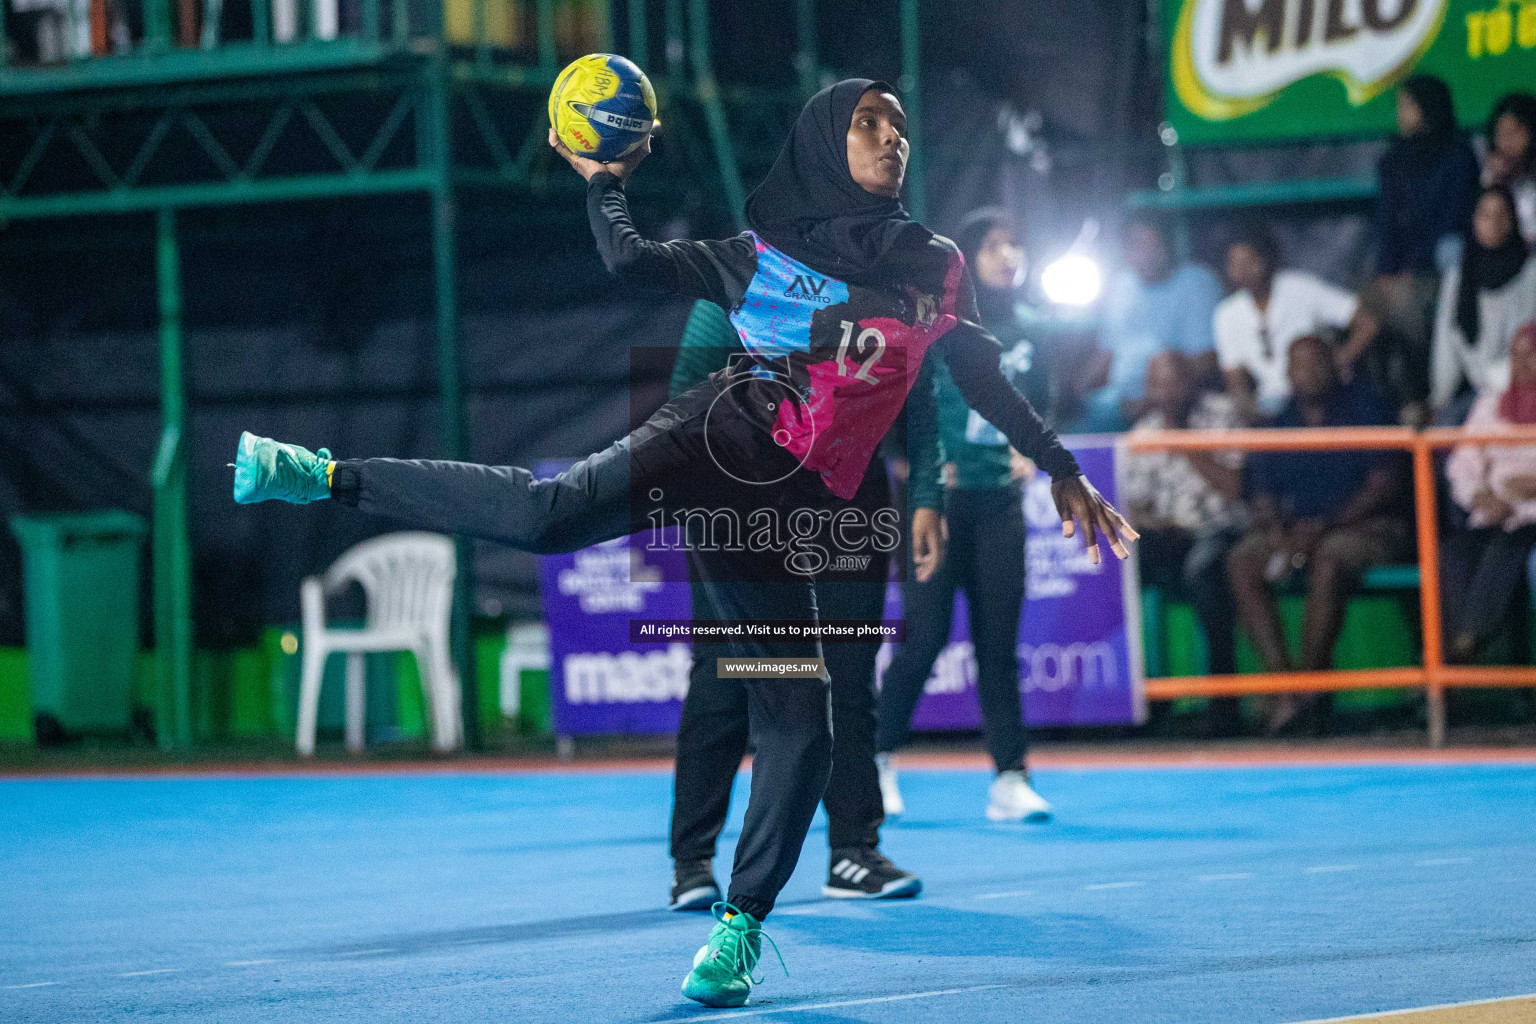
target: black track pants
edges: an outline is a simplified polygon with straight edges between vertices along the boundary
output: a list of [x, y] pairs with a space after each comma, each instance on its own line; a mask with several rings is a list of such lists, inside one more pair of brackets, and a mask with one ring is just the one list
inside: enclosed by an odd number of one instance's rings
[[[750, 740], [756, 750], [755, 766], [764, 764], [761, 737], [754, 735], [755, 713], [764, 700], [753, 683], [716, 677], [715, 652], [701, 646], [696, 649], [678, 737], [671, 830], [671, 856], [678, 861], [711, 859], [727, 816], [733, 782]], [[833, 744], [830, 777], [824, 793], [817, 796], [827, 807], [830, 848], [877, 847], [883, 812], [873, 755], [876, 722], [874, 672], [879, 643], [825, 642], [823, 649], [831, 685]], [[882, 618], [890, 555], [873, 550], [869, 565], [859, 572], [816, 581], [816, 594], [821, 620], [872, 620]], [[870, 513], [891, 503], [883, 463], [875, 462], [855, 499], [830, 506], [851, 505]], [[695, 618], [723, 618], [697, 579], [709, 573], [712, 552], [690, 554]], [[803, 729], [815, 728], [808, 715]], [[733, 888], [742, 868], [739, 857]]]
[[[832, 497], [818, 477], [804, 470], [757, 425], [719, 413], [717, 398], [727, 379], [718, 374], [660, 409], [629, 436], [551, 479], [539, 479], [526, 469], [437, 461], [376, 459], [340, 461], [332, 479], [335, 499], [414, 528], [469, 535], [540, 553], [569, 551], [650, 528], [655, 511], [729, 508], [745, 516], [771, 508], [785, 518], [796, 508], [824, 508]], [[828, 778], [832, 759], [829, 683], [823, 679], [764, 679], [735, 681], [757, 753], [751, 796], [730, 887], [732, 902], [760, 919], [766, 915], [792, 872]], [[697, 579], [716, 619], [815, 620], [818, 616], [813, 583], [790, 569], [782, 552], [716, 552]], [[699, 645], [695, 654], [713, 669], [715, 657], [815, 658], [823, 655], [819, 641], [762, 639], [745, 635], [718, 645]], [[762, 471], [761, 479], [784, 479], [773, 486], [752, 485], [721, 469], [722, 458]]]
[[1023, 770], [1026, 750], [1016, 649], [1024, 586], [1024, 526], [1020, 491], [1014, 488], [951, 490], [946, 501], [949, 538], [946, 559], [934, 577], [925, 583], [908, 582], [903, 592], [906, 639], [884, 674], [879, 702], [878, 751], [889, 752], [898, 749], [909, 736], [911, 716], [935, 661], [949, 641], [956, 589], [965, 590], [970, 613], [970, 631], [976, 659], [978, 693], [986, 741], [997, 771]]

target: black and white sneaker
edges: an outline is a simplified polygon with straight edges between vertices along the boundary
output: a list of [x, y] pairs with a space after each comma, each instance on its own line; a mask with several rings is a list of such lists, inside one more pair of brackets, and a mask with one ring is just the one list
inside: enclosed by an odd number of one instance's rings
[[917, 876], [899, 869], [876, 849], [849, 848], [831, 851], [829, 878], [821, 890], [826, 897], [845, 899], [890, 899], [916, 897], [920, 892], [923, 884]]
[[674, 881], [671, 891], [670, 911], [682, 911], [707, 910], [722, 899], [721, 892], [713, 877], [711, 860], [675, 862]]

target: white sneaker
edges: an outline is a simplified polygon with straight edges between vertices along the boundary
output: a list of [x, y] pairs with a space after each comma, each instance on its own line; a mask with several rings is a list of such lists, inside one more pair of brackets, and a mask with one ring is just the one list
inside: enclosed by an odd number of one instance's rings
[[890, 753], [876, 753], [875, 758], [885, 817], [892, 818], [901, 816], [904, 812], [904, 802], [899, 789], [897, 774], [892, 762]]
[[1054, 808], [1030, 786], [1027, 775], [1022, 771], [1013, 770], [1000, 773], [990, 786], [986, 817], [993, 821], [1017, 821], [1040, 822], [1048, 821], [1053, 815]]

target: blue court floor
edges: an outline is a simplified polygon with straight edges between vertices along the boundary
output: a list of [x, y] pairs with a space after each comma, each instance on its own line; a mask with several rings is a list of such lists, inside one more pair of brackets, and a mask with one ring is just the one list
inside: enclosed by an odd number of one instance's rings
[[[713, 1012], [682, 1000], [677, 989], [709, 919], [665, 912], [669, 778], [665, 773], [452, 775], [0, 780], [0, 1021], [419, 1022], [664, 1022], [759, 1016], [806, 1024], [963, 1021], [1044, 1024], [1269, 1024], [1536, 992], [1536, 765], [1475, 765], [1040, 770], [1035, 781], [1060, 813], [1048, 826], [995, 826], [981, 818], [987, 776], [962, 769], [903, 772], [909, 815], [885, 831], [888, 854], [926, 879], [919, 901], [853, 904], [822, 901], [826, 832], [819, 822], [770, 926], [791, 972], [786, 978], [770, 955], [751, 1007]], [[745, 792], [741, 788], [720, 863], [727, 863]]]

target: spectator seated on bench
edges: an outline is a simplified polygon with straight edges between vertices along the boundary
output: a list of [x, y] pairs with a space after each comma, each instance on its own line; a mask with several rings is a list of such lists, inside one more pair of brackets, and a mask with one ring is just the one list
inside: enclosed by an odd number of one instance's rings
[[[1229, 580], [1241, 623], [1252, 638], [1267, 672], [1330, 669], [1345, 602], [1369, 567], [1406, 560], [1412, 554], [1410, 525], [1401, 517], [1399, 497], [1406, 477], [1401, 456], [1369, 451], [1263, 453], [1250, 456], [1248, 486], [1252, 528], [1228, 555]], [[1361, 376], [1348, 386], [1340, 382], [1331, 345], [1314, 335], [1304, 335], [1291, 344], [1287, 369], [1293, 395], [1276, 421], [1276, 427], [1346, 427], [1390, 424], [1394, 418], [1373, 385]], [[1309, 583], [1299, 665], [1294, 665], [1284, 640], [1270, 584], [1304, 571]], [[1272, 735], [1298, 723], [1304, 711], [1327, 712], [1324, 698], [1281, 695], [1268, 699], [1264, 726]]]
[[[1210, 674], [1235, 673], [1235, 618], [1226, 580], [1226, 555], [1241, 533], [1243, 510], [1240, 500], [1242, 452], [1144, 452], [1126, 456], [1122, 496], [1130, 519], [1141, 534], [1137, 555], [1142, 581], [1191, 600], [1206, 635]], [[1199, 390], [1195, 361], [1179, 352], [1162, 352], [1148, 362], [1145, 391], [1147, 410], [1135, 424], [1133, 431], [1172, 429], [1223, 430], [1242, 426], [1231, 398]], [[1240, 730], [1237, 701], [1224, 698], [1211, 706], [1212, 730], [1226, 735]]]
[[[1445, 467], [1454, 500], [1468, 512], [1467, 529], [1454, 531], [1443, 540], [1441, 553], [1442, 603], [1448, 661], [1468, 663], [1506, 620], [1516, 596], [1528, 556], [1536, 546], [1536, 447], [1463, 445], [1455, 449]], [[1470, 429], [1489, 429], [1503, 425], [1536, 426], [1536, 323], [1528, 323], [1513, 335], [1510, 346], [1510, 387], [1484, 390], [1475, 403], [1465, 425]]]
[[1217, 306], [1213, 323], [1217, 350], [1228, 390], [1245, 421], [1260, 422], [1279, 413], [1291, 395], [1287, 366], [1289, 346], [1297, 337], [1334, 330], [1347, 332], [1348, 337], [1335, 354], [1339, 365], [1352, 377], [1355, 365], [1373, 344], [1380, 327], [1374, 317], [1362, 308], [1355, 295], [1308, 272], [1281, 267], [1277, 243], [1264, 225], [1254, 222], [1237, 228], [1227, 250], [1227, 275], [1236, 291]]
[[[1419, 665], [1420, 654], [1419, 568], [1416, 564], [1402, 563], [1372, 567], [1364, 572], [1354, 595], [1347, 600], [1342, 629], [1335, 650], [1335, 669], [1367, 669]], [[1207, 631], [1186, 591], [1176, 585], [1165, 586], [1143, 572], [1140, 599], [1143, 633], [1142, 646], [1146, 678], [1213, 675]], [[1295, 650], [1303, 608], [1291, 606], [1298, 597], [1304, 602], [1306, 581], [1297, 575], [1274, 588], [1287, 640]], [[1242, 732], [1242, 722], [1230, 718], [1219, 708], [1207, 708], [1205, 726], [1213, 734], [1228, 726]], [[1235, 670], [1239, 673], [1262, 671], [1250, 644], [1246, 653], [1236, 644]], [[1138, 547], [1138, 557], [1144, 562], [1146, 553]], [[1212, 704], [1227, 698], [1212, 698]]]

